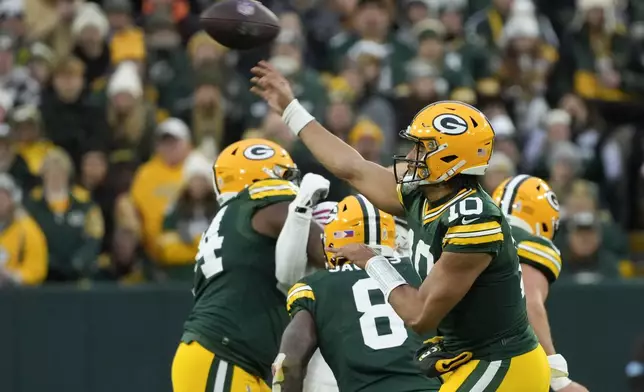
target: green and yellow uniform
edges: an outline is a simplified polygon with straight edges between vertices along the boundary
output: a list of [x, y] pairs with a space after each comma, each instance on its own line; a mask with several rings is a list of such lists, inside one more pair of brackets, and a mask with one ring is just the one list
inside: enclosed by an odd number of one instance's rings
[[521, 228], [516, 226], [512, 226], [512, 234], [517, 244], [517, 252], [520, 263], [529, 265], [542, 272], [551, 284], [558, 278], [562, 267], [562, 262], [560, 253], [556, 246], [549, 240], [543, 237], [534, 235]]
[[255, 212], [272, 204], [293, 200], [296, 194], [296, 188], [292, 183], [282, 180], [262, 180], [255, 183], [221, 206], [199, 245], [193, 291], [195, 298], [194, 306], [184, 325], [184, 332], [173, 364], [172, 375], [175, 392], [220, 391], [271, 391], [266, 382], [271, 379], [271, 365], [278, 352], [281, 336], [288, 322], [288, 315], [285, 309], [285, 296], [277, 287], [274, 259], [276, 240], [259, 234], [252, 228], [252, 219]]
[[[440, 381], [426, 378], [413, 361], [414, 352], [422, 343], [422, 339], [408, 328], [385, 300], [376, 282], [368, 276], [366, 272], [354, 265], [346, 263], [333, 269], [319, 271], [303, 279], [292, 287], [287, 298], [287, 308], [291, 316], [301, 311], [308, 311], [315, 320], [319, 349], [332, 370], [341, 391], [397, 392], [414, 391], [439, 391]], [[391, 259], [392, 264], [411, 285], [417, 288], [420, 284], [419, 278], [409, 260]]]
[[[425, 279], [443, 252], [462, 253], [488, 253], [494, 257], [489, 265], [479, 276], [463, 299], [447, 314], [438, 326], [438, 334], [444, 336], [445, 350], [452, 352], [470, 351], [474, 354], [472, 361], [443, 376], [444, 384], [440, 391], [468, 391], [473, 390], [508, 391], [547, 391], [550, 376], [548, 368], [546, 356], [528, 322], [520, 265], [510, 227], [501, 211], [480, 187], [461, 190], [430, 204], [419, 188], [403, 196], [399, 185], [399, 198], [405, 209], [409, 229], [409, 239], [412, 246], [412, 262], [421, 279]], [[532, 378], [536, 382], [526, 389]]]

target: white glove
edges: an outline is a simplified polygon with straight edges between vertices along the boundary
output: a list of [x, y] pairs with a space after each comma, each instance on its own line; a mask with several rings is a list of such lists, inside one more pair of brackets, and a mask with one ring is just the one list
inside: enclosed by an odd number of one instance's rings
[[294, 201], [294, 205], [301, 208], [309, 209], [316, 205], [319, 201], [324, 199], [328, 194], [330, 183], [327, 179], [319, 175], [311, 173], [307, 173], [303, 178], [300, 184], [298, 193]]
[[326, 201], [318, 204], [314, 207], [313, 212], [313, 219], [319, 224], [323, 226], [327, 224], [334, 219], [337, 214], [337, 208], [338, 202]]

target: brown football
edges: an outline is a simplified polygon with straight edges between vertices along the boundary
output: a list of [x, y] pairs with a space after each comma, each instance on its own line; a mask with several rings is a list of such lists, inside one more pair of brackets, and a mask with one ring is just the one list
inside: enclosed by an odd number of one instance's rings
[[214, 4], [202, 13], [200, 19], [200, 25], [212, 38], [221, 44], [232, 49], [251, 49], [271, 42], [278, 34], [280, 30], [279, 21], [275, 14], [259, 2], [254, 0], [223, 0]]

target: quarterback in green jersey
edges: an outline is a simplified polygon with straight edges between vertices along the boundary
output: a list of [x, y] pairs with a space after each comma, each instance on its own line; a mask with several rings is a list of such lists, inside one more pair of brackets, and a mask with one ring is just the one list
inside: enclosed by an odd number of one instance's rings
[[[311, 220], [312, 204], [328, 190], [328, 182], [319, 176], [309, 174], [305, 176], [299, 189], [291, 180], [297, 175], [295, 166], [287, 152], [275, 143], [261, 139], [248, 139], [233, 144], [221, 152], [213, 168], [215, 189], [218, 199], [219, 209], [210, 226], [202, 237], [196, 259], [194, 285], [194, 305], [184, 325], [183, 334], [172, 365], [173, 392], [268, 392], [271, 378], [271, 364], [278, 352], [280, 338], [288, 322], [288, 315], [285, 309], [286, 293], [277, 288], [281, 284], [290, 286], [303, 276], [307, 259], [319, 267], [323, 267], [325, 262], [319, 238], [322, 233], [321, 227]], [[293, 279], [289, 277], [292, 273], [299, 274]]]
[[[439, 391], [441, 381], [427, 378], [414, 363], [413, 355], [423, 341], [417, 334], [405, 326], [402, 320], [386, 302], [375, 281], [364, 271], [347, 260], [327, 253], [327, 268], [302, 279], [289, 290], [286, 305], [292, 319], [283, 336], [279, 354], [274, 365], [273, 391], [285, 392], [302, 391], [305, 370], [314, 351], [319, 347], [320, 351], [332, 370], [340, 391], [398, 392], [425, 391]], [[396, 225], [392, 216], [376, 209], [361, 195], [347, 197], [337, 204], [337, 216], [324, 227], [324, 242], [326, 247], [339, 247], [352, 243], [364, 243], [377, 248], [386, 255], [393, 266], [414, 287], [420, 286], [420, 279], [408, 259], [402, 260], [394, 255]]]
[[[423, 282], [419, 289], [410, 286], [390, 262], [364, 244], [353, 244], [330, 250], [360, 266], [377, 282], [387, 301], [406, 324], [420, 334], [436, 328], [442, 337], [443, 356], [467, 354], [472, 360], [455, 368], [438, 359], [433, 369], [442, 375], [442, 391], [548, 392], [551, 367], [528, 322], [520, 266], [508, 223], [500, 210], [478, 184], [478, 177], [485, 173], [494, 147], [494, 131], [485, 115], [472, 106], [456, 101], [437, 102], [422, 109], [401, 136], [415, 144], [406, 156], [397, 158], [392, 170], [366, 160], [351, 147], [325, 129], [296, 100], [287, 80], [270, 64], [263, 61], [253, 68], [252, 91], [266, 100], [271, 108], [281, 114], [289, 129], [301, 139], [318, 161], [337, 177], [346, 181], [378, 208], [395, 216], [404, 216], [409, 224], [413, 262]], [[438, 356], [428, 351], [417, 358], [421, 365]]]
[[568, 367], [565, 358], [556, 352], [552, 339], [545, 304], [549, 291], [549, 285], [555, 282], [561, 272], [562, 264], [560, 253], [552, 241], [559, 224], [559, 204], [555, 194], [543, 179], [527, 175], [519, 175], [503, 181], [493, 193], [492, 197], [505, 215], [512, 228], [512, 234], [516, 242], [519, 260], [523, 267], [523, 278], [525, 287], [528, 317], [535, 332], [548, 357], [551, 369], [551, 388], [556, 392], [588, 392], [585, 387], [568, 379]]

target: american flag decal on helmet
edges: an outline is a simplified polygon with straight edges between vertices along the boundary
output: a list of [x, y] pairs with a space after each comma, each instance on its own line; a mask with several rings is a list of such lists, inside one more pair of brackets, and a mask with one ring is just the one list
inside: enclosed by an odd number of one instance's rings
[[333, 236], [335, 240], [336, 239], [349, 238], [354, 237], [354, 231], [352, 230], [341, 230], [343, 231], [338, 231], [334, 232]]

